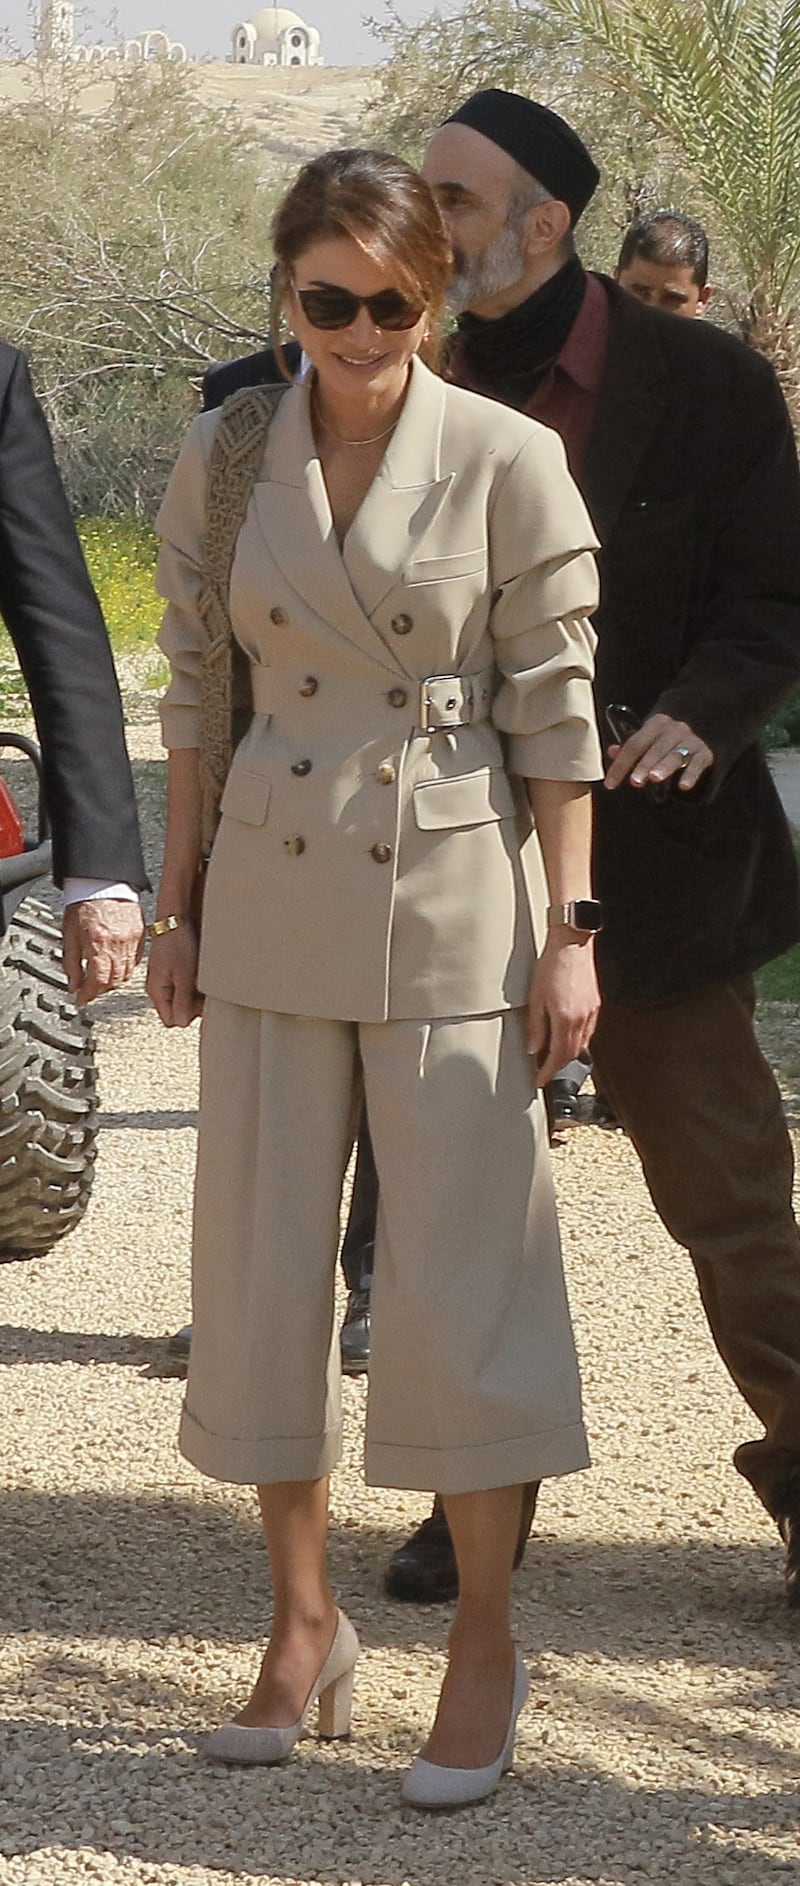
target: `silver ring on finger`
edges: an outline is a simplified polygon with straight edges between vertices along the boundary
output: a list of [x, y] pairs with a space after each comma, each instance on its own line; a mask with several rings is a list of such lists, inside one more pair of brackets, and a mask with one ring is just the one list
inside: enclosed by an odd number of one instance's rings
[[677, 745], [672, 750], [681, 760], [685, 768], [691, 757], [691, 750], [684, 745]]

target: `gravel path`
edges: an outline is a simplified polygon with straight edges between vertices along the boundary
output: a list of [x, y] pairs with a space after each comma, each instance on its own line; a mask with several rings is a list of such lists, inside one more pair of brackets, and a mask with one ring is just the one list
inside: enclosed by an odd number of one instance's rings
[[[398, 1775], [423, 1737], [435, 1703], [449, 1612], [388, 1605], [381, 1592], [382, 1563], [427, 1504], [417, 1496], [365, 1491], [361, 1473], [362, 1385], [346, 1382], [347, 1458], [334, 1479], [331, 1548], [336, 1589], [362, 1636], [353, 1741], [337, 1748], [306, 1738], [286, 1768], [248, 1773], [205, 1768], [194, 1756], [196, 1736], [238, 1705], [255, 1673], [270, 1613], [267, 1579], [251, 1493], [205, 1483], [178, 1458], [174, 1441], [182, 1387], [164, 1367], [163, 1337], [186, 1318], [197, 1033], [167, 1035], [148, 1009], [140, 981], [98, 1011], [103, 1127], [96, 1194], [84, 1225], [47, 1260], [3, 1268], [0, 1363], [5, 1365], [0, 1603], [4, 1628], [0, 1881], [5, 1886], [193, 1886], [261, 1882], [261, 1886], [665, 1886], [766, 1886], [800, 1878], [796, 1787], [800, 1749], [796, 1624], [783, 1609], [780, 1541], [730, 1465], [731, 1448], [754, 1430], [710, 1346], [686, 1261], [655, 1221], [628, 1141], [590, 1126], [566, 1132], [555, 1154], [569, 1278], [583, 1365], [594, 1471], [549, 1486], [515, 1592], [516, 1634], [533, 1672], [532, 1702], [521, 1718], [516, 1770], [491, 1802], [454, 1816], [422, 1817], [398, 1804]], [[164, 784], [149, 710], [131, 733], [150, 849], [156, 851]], [[789, 1087], [800, 1058], [795, 1012], [767, 1017], [768, 1040], [790, 1042]]]

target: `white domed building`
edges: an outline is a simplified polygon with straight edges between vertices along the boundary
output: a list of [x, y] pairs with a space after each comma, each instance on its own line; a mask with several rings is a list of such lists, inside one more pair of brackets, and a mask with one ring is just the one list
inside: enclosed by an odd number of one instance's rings
[[257, 11], [249, 21], [239, 23], [233, 28], [231, 62], [235, 64], [285, 67], [298, 66], [319, 66], [323, 64], [319, 32], [307, 24], [295, 13], [283, 7], [271, 6]]

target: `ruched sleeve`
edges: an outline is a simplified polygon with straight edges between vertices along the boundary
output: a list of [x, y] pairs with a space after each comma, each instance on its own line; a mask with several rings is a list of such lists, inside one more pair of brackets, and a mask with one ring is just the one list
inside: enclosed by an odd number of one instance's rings
[[156, 578], [157, 589], [167, 604], [157, 640], [170, 665], [171, 679], [160, 705], [163, 743], [168, 748], [196, 748], [200, 741], [200, 673], [205, 634], [197, 603], [201, 591], [207, 463], [219, 415], [210, 413], [196, 417], [189, 428], [156, 519], [156, 529], [161, 539]]
[[592, 696], [595, 638], [589, 618], [598, 601], [598, 580], [594, 552], [598, 546], [588, 513], [569, 473], [561, 440], [547, 428], [538, 428], [509, 466], [493, 502], [489, 531], [495, 594], [490, 621], [497, 667], [502, 678], [493, 706], [493, 722], [506, 737], [509, 769], [522, 776], [591, 782], [602, 775], [602, 760]]

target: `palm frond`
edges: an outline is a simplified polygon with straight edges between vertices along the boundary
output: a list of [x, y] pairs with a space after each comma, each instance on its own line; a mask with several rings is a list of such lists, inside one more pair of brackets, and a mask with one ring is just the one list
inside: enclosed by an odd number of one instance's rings
[[550, 0], [550, 9], [605, 58], [613, 81], [677, 148], [707, 201], [719, 211], [754, 294], [774, 298], [780, 282], [784, 295], [796, 273], [800, 223], [800, 0], [612, 0]]

